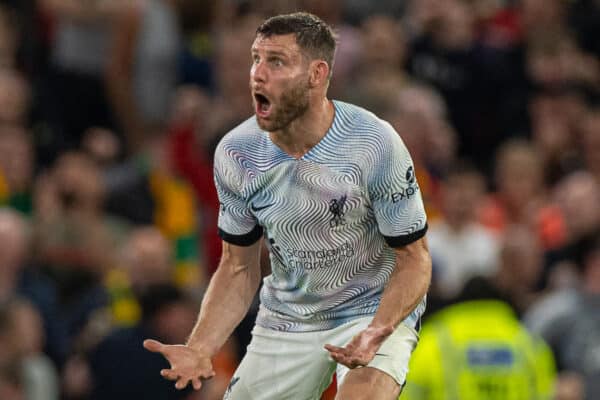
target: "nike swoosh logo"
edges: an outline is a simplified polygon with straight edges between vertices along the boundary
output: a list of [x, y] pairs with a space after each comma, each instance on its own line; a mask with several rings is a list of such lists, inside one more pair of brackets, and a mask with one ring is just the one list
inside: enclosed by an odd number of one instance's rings
[[267, 208], [273, 205], [275, 203], [271, 203], [266, 205], [257, 207], [253, 204], [251, 204], [251, 207], [252, 211], [256, 212]]
[[378, 356], [389, 357], [389, 355], [381, 353], [375, 353], [375, 356]]

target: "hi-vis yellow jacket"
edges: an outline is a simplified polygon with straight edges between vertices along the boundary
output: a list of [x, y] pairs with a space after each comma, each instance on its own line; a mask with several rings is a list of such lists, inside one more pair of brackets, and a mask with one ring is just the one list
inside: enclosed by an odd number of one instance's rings
[[432, 316], [423, 326], [419, 343], [412, 357], [407, 382], [400, 399], [405, 400], [548, 400], [552, 398], [556, 371], [552, 353], [544, 342], [528, 333], [508, 306], [502, 302], [484, 300], [466, 302], [450, 306]]

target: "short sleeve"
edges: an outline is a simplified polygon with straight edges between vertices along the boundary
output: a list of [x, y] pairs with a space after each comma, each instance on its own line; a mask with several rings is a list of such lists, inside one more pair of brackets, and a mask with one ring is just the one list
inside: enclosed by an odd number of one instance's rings
[[218, 221], [219, 236], [225, 241], [232, 244], [240, 246], [249, 246], [255, 243], [263, 235], [263, 230], [249, 209], [245, 200], [242, 195], [243, 182], [244, 176], [242, 169], [227, 152], [222, 143], [215, 152], [214, 171], [215, 184], [219, 200], [220, 206]]
[[391, 247], [399, 247], [407, 245], [423, 237], [427, 230], [427, 220], [420, 190], [416, 177], [414, 165], [407, 149], [400, 137], [388, 123], [382, 122], [381, 129], [381, 143], [375, 147], [378, 151], [371, 157], [374, 161], [367, 176], [368, 193], [380, 232]]

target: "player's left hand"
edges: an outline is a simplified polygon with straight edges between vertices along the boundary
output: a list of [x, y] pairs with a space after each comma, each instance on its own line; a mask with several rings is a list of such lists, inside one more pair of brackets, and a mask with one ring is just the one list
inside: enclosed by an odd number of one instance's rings
[[353, 337], [351, 341], [343, 347], [339, 347], [328, 344], [324, 346], [329, 352], [332, 359], [339, 363], [344, 365], [351, 369], [361, 366], [365, 366], [372, 360], [383, 341], [395, 330], [391, 327], [379, 327], [369, 326], [357, 335]]

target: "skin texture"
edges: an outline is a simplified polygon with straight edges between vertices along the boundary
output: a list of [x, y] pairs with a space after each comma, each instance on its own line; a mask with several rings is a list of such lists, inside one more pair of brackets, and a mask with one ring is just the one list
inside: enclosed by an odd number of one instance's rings
[[[333, 121], [334, 107], [326, 97], [330, 68], [326, 61], [310, 58], [297, 44], [294, 34], [255, 38], [251, 51], [253, 62], [250, 73], [250, 87], [259, 126], [269, 133], [271, 140], [292, 157], [300, 158], [323, 138]], [[162, 353], [171, 364], [171, 368], [160, 372], [165, 378], [176, 381], [176, 387], [180, 389], [190, 383], [199, 390], [202, 380], [214, 375], [210, 359], [219, 349], [246, 313], [259, 284], [261, 275], [259, 264], [260, 242], [248, 247], [239, 247], [224, 242], [222, 259], [219, 267], [212, 279], [202, 305], [198, 321], [186, 345], [165, 345], [153, 340], [147, 340], [144, 344], [148, 350]], [[334, 360], [351, 368], [338, 394], [337, 399], [396, 399], [402, 388], [388, 375], [371, 367], [355, 368], [369, 363], [381, 344], [420, 301], [427, 291], [431, 274], [431, 264], [425, 238], [396, 250], [396, 267], [384, 292], [380, 306], [370, 326], [356, 336], [345, 347], [325, 346]], [[262, 109], [258, 95], [265, 97], [270, 105]]]

